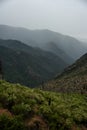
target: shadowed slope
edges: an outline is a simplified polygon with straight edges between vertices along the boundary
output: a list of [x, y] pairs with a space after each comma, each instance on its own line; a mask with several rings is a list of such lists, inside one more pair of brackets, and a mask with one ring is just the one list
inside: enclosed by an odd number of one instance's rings
[[28, 86], [36, 86], [40, 84], [44, 81], [46, 81], [52, 78], [58, 73], [62, 72], [63, 70], [67, 65], [61, 58], [54, 54], [53, 53], [44, 51], [38, 48], [34, 48], [26, 45], [18, 41], [14, 40], [0, 40], [0, 57], [2, 61], [4, 77], [7, 81], [18, 83], [24, 84]]

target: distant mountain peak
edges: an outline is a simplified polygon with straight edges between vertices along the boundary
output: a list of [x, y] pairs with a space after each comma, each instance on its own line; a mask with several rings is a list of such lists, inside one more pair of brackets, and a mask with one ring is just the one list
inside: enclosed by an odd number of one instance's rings
[[[7, 25], [0, 25], [0, 39], [7, 39], [5, 40], [10, 39], [17, 40], [22, 42], [33, 47], [43, 47], [41, 48], [42, 50], [45, 43], [45, 45], [48, 44], [50, 42], [51, 42], [55, 43], [56, 47], [63, 51], [68, 56], [70, 56], [68, 57], [74, 60], [78, 59], [79, 57], [85, 53], [86, 53], [87, 49], [87, 46], [84, 47], [84, 46], [81, 42], [74, 38], [73, 37], [64, 35], [54, 31], [48, 30], [50, 29], [30, 30], [22, 27], [14, 27]], [[53, 50], [49, 50], [52, 52], [53, 54]]]

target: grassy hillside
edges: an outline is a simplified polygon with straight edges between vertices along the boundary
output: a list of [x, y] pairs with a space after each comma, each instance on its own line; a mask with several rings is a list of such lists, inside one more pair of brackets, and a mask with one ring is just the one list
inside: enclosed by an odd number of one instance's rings
[[47, 83], [42, 86], [41, 87], [46, 90], [48, 90], [60, 92], [66, 92], [71, 93], [76, 92], [74, 93], [78, 92], [77, 93], [85, 94], [83, 93], [87, 94], [87, 54], [84, 55], [72, 65], [65, 69], [63, 73], [58, 76], [53, 80]]
[[53, 53], [44, 51], [38, 48], [34, 48], [26, 45], [20, 42], [21, 41], [11, 40], [0, 40], [0, 60], [2, 61], [2, 65], [4, 77], [7, 81], [16, 83], [20, 83], [29, 86], [34, 87], [42, 83], [42, 81], [46, 81], [54, 77], [56, 74], [61, 72], [67, 65], [61, 58], [54, 54]]
[[0, 81], [0, 130], [45, 130], [86, 130], [87, 128], [87, 99], [86, 95], [74, 94], [63, 94], [43, 91], [38, 89], [30, 89], [26, 87], [22, 86], [18, 84], [11, 84], [4, 81]]

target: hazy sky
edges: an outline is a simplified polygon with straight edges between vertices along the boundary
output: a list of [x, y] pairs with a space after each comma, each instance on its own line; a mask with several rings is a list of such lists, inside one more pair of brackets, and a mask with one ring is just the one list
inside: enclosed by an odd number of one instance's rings
[[0, 24], [5, 24], [15, 26], [25, 27], [31, 29], [48, 29], [59, 32], [61, 33], [70, 35], [83, 38], [87, 38], [87, 0], [0, 0]]

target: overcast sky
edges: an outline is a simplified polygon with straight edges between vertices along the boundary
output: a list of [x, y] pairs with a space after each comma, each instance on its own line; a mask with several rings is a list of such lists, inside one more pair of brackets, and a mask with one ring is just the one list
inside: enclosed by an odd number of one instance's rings
[[0, 0], [0, 24], [4, 24], [8, 25], [24, 27], [31, 29], [48, 29], [65, 34], [87, 39], [87, 0]]

